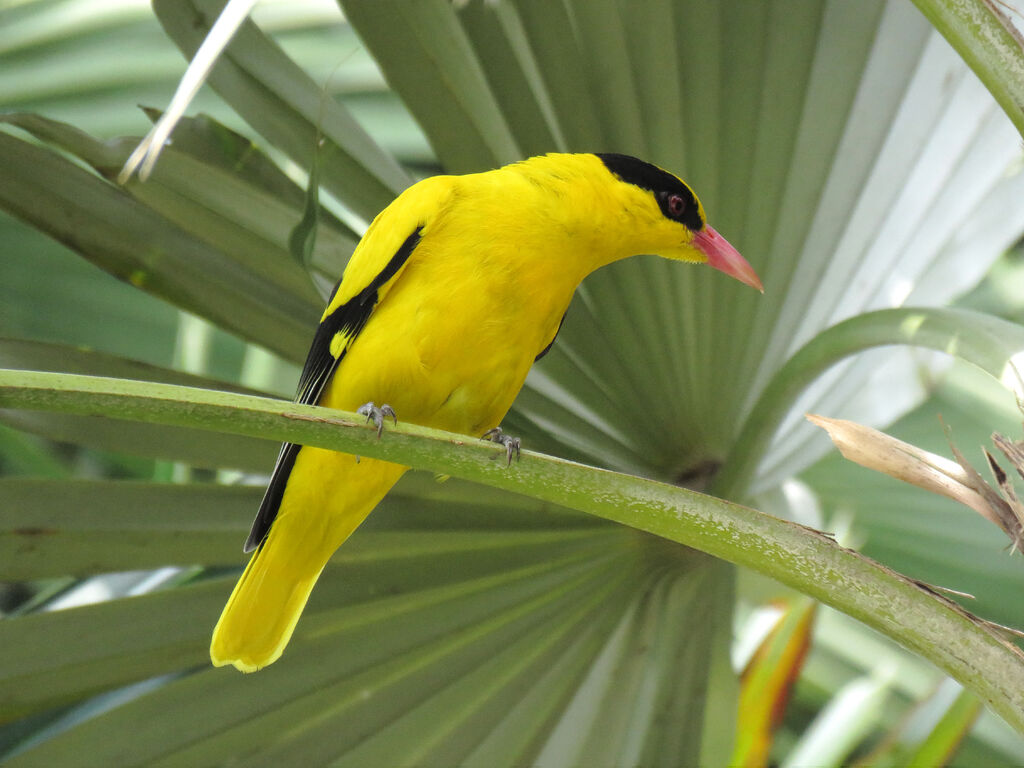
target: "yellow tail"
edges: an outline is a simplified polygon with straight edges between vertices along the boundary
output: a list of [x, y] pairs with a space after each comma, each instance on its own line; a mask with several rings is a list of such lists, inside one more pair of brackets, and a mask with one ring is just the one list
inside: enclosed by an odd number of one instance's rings
[[364, 458], [358, 464], [353, 456], [305, 447], [298, 454], [277, 515], [264, 542], [255, 552], [232, 593], [213, 632], [210, 653], [214, 666], [233, 665], [242, 672], [254, 672], [279, 658], [288, 642], [320, 573], [334, 552], [365, 518], [407, 468], [402, 466]]

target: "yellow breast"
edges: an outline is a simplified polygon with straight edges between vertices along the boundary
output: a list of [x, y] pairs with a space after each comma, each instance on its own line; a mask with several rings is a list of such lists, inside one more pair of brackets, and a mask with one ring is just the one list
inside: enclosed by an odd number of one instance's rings
[[[392, 404], [400, 420], [476, 435], [496, 426], [510, 407], [537, 355], [551, 343], [579, 282], [594, 268], [632, 254], [605, 230], [623, 225], [600, 207], [622, 210], [621, 202], [604, 200], [585, 179], [586, 174], [606, 174], [597, 158], [580, 156], [578, 168], [560, 162], [549, 171], [535, 161], [482, 174], [454, 177], [434, 177], [412, 187], [374, 222], [372, 236], [398, 244], [415, 228], [422, 227], [420, 241], [405, 266], [346, 353], [321, 403], [350, 411], [369, 401]], [[565, 177], [571, 171], [585, 180]]]

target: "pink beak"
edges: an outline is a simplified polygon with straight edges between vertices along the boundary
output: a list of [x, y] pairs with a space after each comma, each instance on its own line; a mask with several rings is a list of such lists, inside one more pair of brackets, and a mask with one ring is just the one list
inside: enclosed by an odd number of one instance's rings
[[708, 265], [758, 290], [763, 293], [763, 287], [760, 279], [754, 270], [732, 245], [715, 230], [710, 225], [706, 225], [703, 229], [696, 233], [691, 244], [706, 255]]

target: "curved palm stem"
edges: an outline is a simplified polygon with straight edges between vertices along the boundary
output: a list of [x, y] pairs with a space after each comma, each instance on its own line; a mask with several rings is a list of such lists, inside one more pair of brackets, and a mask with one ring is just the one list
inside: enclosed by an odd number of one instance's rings
[[843, 548], [825, 534], [769, 516], [743, 506], [673, 486], [528, 452], [510, 469], [496, 459], [505, 449], [467, 437], [411, 425], [392, 427], [381, 441], [358, 415], [257, 397], [146, 382], [48, 373], [0, 370], [0, 407], [38, 409], [194, 427], [295, 442], [385, 459], [514, 491], [625, 524], [757, 570], [853, 616], [928, 659], [974, 691], [1017, 729], [1024, 731], [1024, 652], [955, 604], [867, 558]]

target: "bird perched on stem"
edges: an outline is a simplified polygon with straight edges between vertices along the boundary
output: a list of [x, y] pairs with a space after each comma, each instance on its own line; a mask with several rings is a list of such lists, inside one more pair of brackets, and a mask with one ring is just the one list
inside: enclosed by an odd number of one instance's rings
[[[372, 222], [355, 251], [321, 319], [300, 378], [296, 401], [363, 413], [381, 429], [386, 419], [400, 418], [408, 422], [474, 436], [487, 436], [507, 446], [509, 462], [519, 443], [497, 430], [533, 364], [551, 348], [576, 287], [591, 271], [636, 254], [654, 254], [676, 260], [706, 264], [760, 290], [760, 279], [738, 252], [709, 225], [695, 193], [675, 175], [632, 157], [615, 154], [548, 154], [483, 173], [428, 178], [407, 189]], [[287, 644], [316, 580], [332, 554], [359, 525], [406, 470], [406, 466], [317, 448], [284, 444], [244, 550], [254, 552], [214, 630], [211, 648], [212, 663], [251, 672], [276, 661]]]

